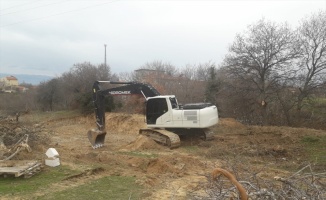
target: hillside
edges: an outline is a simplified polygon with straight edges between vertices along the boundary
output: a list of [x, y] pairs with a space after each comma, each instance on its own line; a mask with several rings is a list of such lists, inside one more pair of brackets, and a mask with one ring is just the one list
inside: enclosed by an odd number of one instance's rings
[[[213, 128], [215, 133], [215, 141], [203, 141], [199, 138], [187, 136], [181, 137], [181, 147], [172, 150], [158, 144], [144, 136], [138, 135], [138, 129], [144, 127], [144, 116], [116, 113], [107, 113], [106, 120], [107, 134], [104, 147], [99, 149], [92, 149], [87, 139], [86, 133], [90, 129], [95, 127], [94, 116], [79, 116], [74, 113], [43, 113], [41, 114], [28, 114], [21, 117], [21, 123], [12, 125], [15, 130], [20, 126], [35, 126], [42, 127], [41, 131], [37, 133], [37, 137], [31, 137], [30, 145], [34, 152], [21, 154], [15, 159], [44, 159], [44, 152], [50, 147], [56, 148], [60, 155], [61, 166], [56, 168], [45, 167], [40, 174], [35, 176], [24, 182], [18, 179], [0, 179], [0, 195], [5, 199], [28, 199], [34, 197], [41, 199], [55, 199], [61, 196], [70, 199], [142, 199], [224, 199], [232, 193], [220, 193], [232, 186], [220, 178], [214, 182], [210, 175], [215, 168], [219, 167], [228, 170], [236, 175], [237, 179], [266, 189], [272, 194], [277, 195], [289, 186], [281, 178], [292, 177], [289, 181], [294, 185], [298, 184], [304, 187], [311, 187], [297, 177], [303, 172], [307, 178], [313, 173], [325, 174], [326, 164], [326, 132], [303, 128], [247, 126], [232, 119], [221, 119], [219, 125]], [[36, 185], [33, 189], [18, 191], [14, 188], [22, 187], [26, 184]], [[325, 187], [314, 190], [308, 190], [314, 194], [325, 195]], [[325, 177], [315, 176], [316, 184], [325, 184]], [[252, 187], [248, 193], [253, 196], [256, 190]], [[232, 188], [233, 194], [237, 196], [237, 191]], [[250, 185], [243, 185], [248, 189]], [[52, 177], [50, 181], [47, 177]]]

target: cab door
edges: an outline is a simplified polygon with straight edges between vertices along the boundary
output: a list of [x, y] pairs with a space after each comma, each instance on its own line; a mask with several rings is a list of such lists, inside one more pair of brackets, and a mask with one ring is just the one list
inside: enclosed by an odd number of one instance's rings
[[160, 124], [164, 124], [169, 121], [173, 121], [169, 119], [169, 117], [168, 106], [165, 98], [150, 98], [152, 99], [148, 99], [146, 105], [146, 118], [147, 124], [155, 124], [159, 125]]

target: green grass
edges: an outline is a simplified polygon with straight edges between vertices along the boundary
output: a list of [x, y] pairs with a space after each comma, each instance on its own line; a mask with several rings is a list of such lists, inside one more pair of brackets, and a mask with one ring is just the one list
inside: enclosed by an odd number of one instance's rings
[[[0, 197], [3, 196], [8, 198], [11, 197], [21, 199], [40, 199], [42, 200], [53, 199], [123, 199], [140, 199], [140, 195], [142, 190], [141, 186], [137, 185], [135, 182], [135, 177], [115, 176], [108, 176], [89, 182], [81, 182], [81, 185], [73, 187], [74, 183], [82, 180], [78, 180], [80, 179], [65, 181], [65, 178], [81, 173], [81, 171], [73, 170], [65, 166], [58, 166], [60, 167], [50, 168], [46, 167], [44, 170], [28, 179], [20, 177], [16, 178], [14, 177], [0, 178]], [[61, 184], [67, 185], [66, 189], [61, 191], [51, 192], [51, 189]]]
[[116, 200], [123, 199], [140, 199], [141, 187], [135, 183], [135, 177], [113, 176], [109, 176], [90, 182], [86, 183], [77, 187], [71, 188], [68, 190], [57, 192], [46, 195], [37, 199], [43, 200], [60, 199], [79, 200], [86, 199], [84, 200], [92, 199], [101, 200], [112, 199]]
[[314, 115], [316, 115], [320, 117], [326, 117], [325, 113], [326, 109], [326, 98], [312, 98], [310, 99], [305, 101], [306, 106], [307, 107], [303, 109], [314, 113]]
[[321, 165], [325, 165], [326, 167], [326, 137], [325, 135], [323, 136], [306, 136], [301, 139], [302, 144], [303, 143], [307, 153], [308, 153], [310, 160], [315, 163]]
[[45, 188], [49, 185], [53, 183], [61, 181], [64, 177], [77, 173], [77, 171], [75, 171], [63, 166], [58, 166], [60, 167], [52, 168], [47, 168], [39, 173], [35, 175], [30, 178], [26, 179], [22, 177], [14, 177], [0, 178], [0, 196], [5, 195], [28, 195], [33, 193], [38, 190], [41, 190]]
[[183, 149], [188, 153], [193, 153], [191, 154], [198, 153], [200, 149], [198, 148], [200, 147], [193, 145], [195, 146], [181, 146], [182, 150]]

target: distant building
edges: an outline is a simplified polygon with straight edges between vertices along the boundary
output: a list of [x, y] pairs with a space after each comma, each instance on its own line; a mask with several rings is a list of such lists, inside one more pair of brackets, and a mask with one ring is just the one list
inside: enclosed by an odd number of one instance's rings
[[9, 76], [1, 78], [1, 82], [3, 82], [5, 86], [17, 86], [19, 85], [18, 80], [16, 77], [12, 76]]
[[[16, 77], [12, 76], [5, 76], [7, 77], [0, 78], [0, 90], [3, 92], [9, 93], [13, 93], [16, 92], [19, 86], [18, 79]], [[22, 88], [21, 90], [25, 92], [24, 88], [23, 90]]]

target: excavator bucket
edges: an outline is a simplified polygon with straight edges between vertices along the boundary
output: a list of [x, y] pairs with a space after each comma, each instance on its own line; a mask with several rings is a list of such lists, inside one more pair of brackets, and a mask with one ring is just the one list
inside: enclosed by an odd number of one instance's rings
[[87, 134], [88, 136], [88, 138], [93, 148], [94, 149], [102, 147], [104, 144], [106, 133], [105, 131], [101, 131], [97, 129], [92, 129], [90, 130], [89, 130]]

